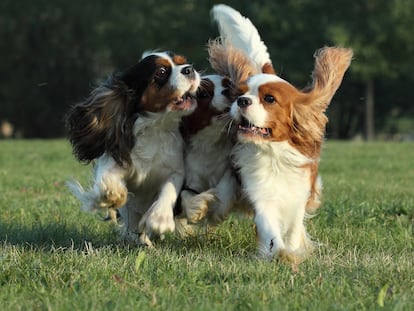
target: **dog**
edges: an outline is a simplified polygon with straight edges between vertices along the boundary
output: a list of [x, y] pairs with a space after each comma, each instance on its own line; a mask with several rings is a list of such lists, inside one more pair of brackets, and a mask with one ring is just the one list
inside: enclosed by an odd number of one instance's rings
[[[228, 113], [230, 109], [230, 105], [236, 98], [230, 95], [229, 88], [230, 80], [225, 76], [215, 74], [203, 76], [197, 95], [197, 108], [191, 115], [183, 117], [180, 129], [185, 142], [185, 182], [181, 194], [181, 207], [188, 221], [193, 224], [200, 222], [209, 212], [219, 218], [218, 205], [226, 206], [231, 204], [235, 185], [233, 183], [230, 155], [234, 142], [231, 131], [226, 130], [229, 119]], [[221, 192], [215, 191], [224, 188]]]
[[72, 193], [81, 201], [83, 210], [92, 211], [105, 209], [118, 210], [123, 224], [122, 237], [138, 244], [152, 245], [151, 237], [174, 231], [173, 209], [183, 184], [184, 176], [183, 140], [179, 131], [179, 125], [182, 117], [193, 112], [196, 107], [195, 95], [200, 83], [200, 75], [184, 57], [170, 52], [147, 52], [137, 64], [121, 72], [114, 74], [92, 91], [90, 97], [70, 109], [66, 118], [69, 139], [72, 145], [74, 154], [79, 161], [87, 163], [94, 161], [94, 177], [93, 184], [87, 191], [77, 182], [68, 183]]
[[194, 113], [183, 118], [181, 129], [186, 142], [185, 155], [186, 179], [184, 188], [181, 194], [181, 204], [189, 223], [198, 223], [207, 216], [209, 224], [217, 224], [224, 220], [236, 203], [244, 210], [245, 206], [239, 195], [240, 183], [232, 165], [230, 155], [235, 142], [235, 128], [230, 126], [231, 120], [229, 113], [231, 103], [240, 95], [237, 85], [246, 81], [248, 77], [266, 70], [273, 73], [273, 67], [267, 49], [254, 25], [237, 11], [226, 5], [215, 5], [211, 11], [213, 19], [218, 23], [221, 38], [214, 40], [210, 40], [208, 44], [209, 61], [216, 74], [203, 77], [197, 96], [198, 105]]
[[324, 112], [341, 83], [346, 70], [350, 65], [353, 54], [351, 49], [335, 47], [325, 47], [316, 51], [314, 69], [312, 75], [313, 80], [310, 86], [301, 90], [275, 74], [263, 73], [251, 76], [244, 85], [240, 85], [243, 94], [232, 104], [230, 113], [237, 124], [237, 143], [232, 152], [233, 161], [240, 174], [244, 192], [253, 207], [255, 214], [254, 218], [257, 234], [259, 256], [270, 259], [275, 257], [295, 263], [299, 263], [312, 251], [313, 245], [305, 229], [304, 220], [307, 214], [319, 207], [322, 184], [318, 172], [319, 161], [325, 130], [325, 126], [328, 120]]

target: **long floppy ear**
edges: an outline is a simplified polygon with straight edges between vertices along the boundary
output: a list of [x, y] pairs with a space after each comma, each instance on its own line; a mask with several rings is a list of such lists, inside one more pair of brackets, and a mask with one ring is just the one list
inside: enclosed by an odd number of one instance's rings
[[353, 55], [352, 50], [348, 48], [330, 47], [325, 47], [316, 51], [314, 56], [315, 58], [315, 66], [312, 74], [313, 82], [311, 86], [303, 91], [305, 91], [311, 95], [311, 104], [317, 106], [324, 111], [325, 111], [334, 95], [341, 83], [346, 70], [347, 70], [350, 65]]
[[325, 47], [315, 52], [315, 66], [312, 74], [313, 80], [311, 86], [297, 93], [297, 96], [295, 100], [297, 104], [292, 107], [291, 139], [301, 150], [305, 154], [311, 157], [318, 157], [325, 131], [325, 127], [328, 120], [324, 112], [327, 108], [331, 100], [342, 81], [345, 72], [349, 66], [352, 58], [353, 53], [351, 49], [332, 47]]
[[132, 137], [132, 126], [127, 117], [129, 108], [128, 106], [132, 99], [132, 95], [125, 83], [119, 80], [114, 76], [112, 76], [92, 91], [90, 95], [86, 100], [75, 105], [69, 110], [66, 116], [66, 124], [68, 136], [73, 148], [73, 152], [79, 161], [88, 163], [97, 158], [107, 151], [119, 164], [124, 165], [130, 163], [129, 152], [135, 142]]
[[135, 143], [135, 138], [133, 134], [133, 126], [137, 118], [140, 107], [140, 102], [143, 92], [151, 81], [155, 67], [154, 56], [148, 56], [133, 66], [119, 73], [113, 75], [92, 91], [90, 96], [86, 100], [75, 105], [70, 109], [66, 116], [66, 125], [69, 139], [73, 148], [73, 152], [79, 161], [89, 163], [103, 154], [107, 153], [112, 156], [117, 163], [122, 166], [126, 166], [131, 163], [130, 152]]

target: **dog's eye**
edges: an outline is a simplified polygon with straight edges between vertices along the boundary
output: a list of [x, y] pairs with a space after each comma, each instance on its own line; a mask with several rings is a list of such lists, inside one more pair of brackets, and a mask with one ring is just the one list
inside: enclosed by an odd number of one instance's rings
[[266, 103], [271, 104], [275, 103], [275, 98], [271, 95], [268, 94], [264, 96], [263, 99]]
[[162, 68], [159, 68], [156, 72], [154, 76], [155, 80], [159, 82], [159, 81], [163, 81], [167, 77], [168, 71], [165, 67], [160, 67]]

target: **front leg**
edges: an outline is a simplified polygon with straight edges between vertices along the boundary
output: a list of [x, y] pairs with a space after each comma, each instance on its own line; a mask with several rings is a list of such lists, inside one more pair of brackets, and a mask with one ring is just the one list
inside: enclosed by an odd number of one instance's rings
[[303, 223], [304, 215], [304, 204], [298, 206], [292, 205], [283, 206], [280, 202], [270, 202], [267, 204], [261, 204], [255, 207], [256, 212], [255, 221], [258, 238], [258, 246], [259, 256], [269, 259], [277, 257], [281, 260], [297, 264], [304, 260], [312, 249], [312, 243], [307, 234]]
[[149, 209], [143, 216], [139, 224], [139, 232], [146, 232], [149, 236], [153, 233], [161, 235], [167, 232], [174, 232], [175, 228], [175, 224], [173, 215], [173, 211], [179, 192], [182, 187], [184, 179], [183, 174], [176, 172], [170, 176], [161, 188], [161, 190], [157, 200], [152, 205]]
[[261, 206], [259, 207], [255, 206], [256, 213], [255, 218], [256, 231], [258, 244], [258, 254], [259, 256], [270, 260], [278, 253], [285, 249], [285, 245], [283, 239], [283, 224], [281, 221], [280, 216], [275, 206], [271, 204], [266, 205], [268, 206]]
[[223, 175], [219, 182], [215, 188], [215, 194], [216, 200], [209, 203], [209, 221], [214, 224], [217, 224], [221, 222], [226, 218], [238, 197], [239, 193], [239, 184], [235, 175], [232, 168], [228, 168]]

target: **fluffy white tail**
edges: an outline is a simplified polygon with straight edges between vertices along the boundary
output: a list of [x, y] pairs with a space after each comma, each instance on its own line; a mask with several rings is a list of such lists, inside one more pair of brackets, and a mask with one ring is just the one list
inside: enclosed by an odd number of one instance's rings
[[220, 34], [224, 45], [230, 45], [244, 52], [258, 67], [258, 71], [267, 71], [262, 68], [271, 67], [272, 69], [270, 56], [267, 50], [267, 47], [261, 39], [257, 29], [248, 18], [242, 16], [239, 12], [224, 4], [214, 5], [211, 11], [212, 18], [217, 22]]

